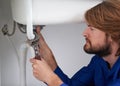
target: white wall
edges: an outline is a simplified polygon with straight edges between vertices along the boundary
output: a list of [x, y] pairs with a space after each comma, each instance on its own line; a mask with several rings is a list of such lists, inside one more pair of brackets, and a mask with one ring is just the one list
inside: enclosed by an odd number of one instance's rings
[[[81, 24], [70, 24], [54, 25], [50, 25], [45, 27], [42, 31], [42, 33], [49, 46], [52, 50], [59, 65], [68, 76], [70, 77], [76, 72], [83, 66], [88, 64], [91, 58], [91, 56], [86, 54], [83, 50], [84, 40], [82, 33], [85, 27], [86, 27], [84, 23], [79, 23]], [[18, 58], [16, 54], [15, 50], [12, 45], [11, 42], [8, 41], [7, 37], [2, 34], [1, 31], [0, 32], [0, 53], [1, 73], [0, 78], [1, 76], [1, 86], [19, 86], [19, 71]], [[4, 24], [8, 24], [9, 27], [12, 31], [12, 20], [10, 8], [9, 1], [11, 0], [0, 0], [0, 29], [0, 31], [3, 26]], [[27, 73], [27, 86], [45, 86], [39, 81], [38, 81], [33, 77], [32, 72], [31, 64], [29, 62], [30, 55], [30, 51], [28, 51], [27, 60], [27, 69], [26, 67]], [[17, 50], [18, 50], [20, 46], [26, 39], [26, 35], [22, 34], [17, 28], [15, 35], [9, 38], [13, 41], [13, 43]]]

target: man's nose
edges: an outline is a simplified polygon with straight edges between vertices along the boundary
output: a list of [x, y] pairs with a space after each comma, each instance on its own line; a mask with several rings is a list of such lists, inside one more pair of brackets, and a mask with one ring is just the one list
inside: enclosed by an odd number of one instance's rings
[[82, 35], [85, 37], [89, 36], [88, 35], [88, 27], [83, 31]]

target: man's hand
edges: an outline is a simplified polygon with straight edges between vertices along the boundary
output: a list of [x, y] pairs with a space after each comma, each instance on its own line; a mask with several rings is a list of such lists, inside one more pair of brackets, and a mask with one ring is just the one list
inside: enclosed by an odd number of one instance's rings
[[33, 70], [33, 74], [37, 79], [42, 81], [49, 85], [50, 86], [59, 86], [63, 83], [60, 78], [56, 75], [47, 63], [42, 57], [41, 60], [34, 59], [30, 59], [30, 61], [32, 64]]
[[41, 29], [40, 26], [37, 26], [36, 31], [37, 29], [37, 33], [40, 37], [39, 42], [40, 50], [40, 54], [41, 56], [47, 63], [51, 68], [53, 71], [56, 69], [57, 65], [56, 61], [52, 52], [50, 48], [49, 48], [42, 35], [40, 32]]

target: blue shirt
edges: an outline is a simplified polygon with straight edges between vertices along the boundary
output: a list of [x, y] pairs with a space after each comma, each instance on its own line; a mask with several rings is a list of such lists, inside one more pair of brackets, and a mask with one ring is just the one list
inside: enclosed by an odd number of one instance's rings
[[61, 78], [61, 79], [64, 83], [60, 86], [120, 86], [120, 56], [118, 59], [111, 69], [109, 69], [108, 64], [107, 62], [102, 59], [102, 57], [100, 57], [97, 55], [95, 55], [91, 60], [89, 64], [87, 65], [89, 66], [84, 67], [77, 72], [72, 78], [70, 78], [66, 75], [63, 72], [58, 66], [54, 72]]

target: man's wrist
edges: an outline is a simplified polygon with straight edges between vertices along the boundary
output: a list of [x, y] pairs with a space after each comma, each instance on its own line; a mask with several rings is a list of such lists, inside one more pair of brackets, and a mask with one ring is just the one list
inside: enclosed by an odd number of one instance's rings
[[67, 84], [63, 83], [59, 86], [69, 86]]
[[63, 82], [57, 75], [53, 73], [49, 80], [48, 80], [47, 84], [50, 86], [61, 86], [62, 83], [63, 85]]

